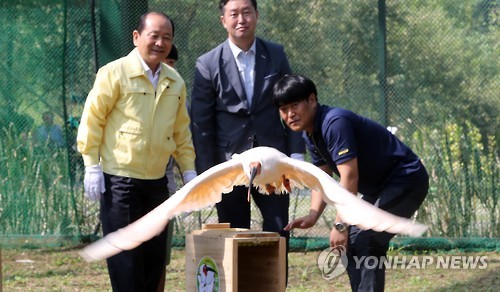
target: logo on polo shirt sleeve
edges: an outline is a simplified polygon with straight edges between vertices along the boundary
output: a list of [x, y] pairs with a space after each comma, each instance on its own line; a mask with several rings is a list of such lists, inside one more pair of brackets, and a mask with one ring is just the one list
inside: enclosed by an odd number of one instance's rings
[[341, 156], [348, 153], [349, 151], [349, 149], [344, 149], [338, 152], [339, 157], [340, 156]]

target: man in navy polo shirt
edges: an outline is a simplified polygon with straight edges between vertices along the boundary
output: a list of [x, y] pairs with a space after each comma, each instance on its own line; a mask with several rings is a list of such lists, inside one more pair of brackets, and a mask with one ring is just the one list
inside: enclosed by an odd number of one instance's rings
[[[429, 181], [427, 172], [419, 158], [412, 150], [384, 127], [371, 120], [344, 109], [326, 106], [318, 103], [316, 85], [309, 79], [300, 75], [286, 75], [275, 84], [273, 91], [274, 102], [279, 109], [281, 119], [294, 131], [303, 131], [303, 135], [314, 164], [329, 174], [335, 174], [340, 177], [340, 184], [354, 194], [361, 193], [365, 200], [393, 214], [410, 218], [419, 207], [428, 193]], [[383, 291], [385, 279], [384, 265], [374, 265], [372, 263], [359, 260], [368, 258], [372, 260], [386, 256], [390, 241], [394, 234], [369, 230], [363, 231], [355, 226], [347, 226], [337, 214], [335, 225], [330, 234], [330, 246], [335, 247], [343, 246], [347, 249], [348, 263], [348, 270], [352, 291]], [[314, 225], [327, 205], [322, 200], [319, 192], [312, 190], [311, 207], [309, 215], [293, 220], [284, 229], [308, 228]]]

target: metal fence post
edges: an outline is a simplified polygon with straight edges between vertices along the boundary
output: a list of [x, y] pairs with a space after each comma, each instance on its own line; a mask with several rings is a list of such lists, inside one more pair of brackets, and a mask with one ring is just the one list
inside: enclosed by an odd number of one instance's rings
[[379, 82], [379, 86], [381, 97], [381, 116], [382, 122], [384, 126], [388, 126], [389, 121], [388, 116], [387, 93], [386, 70], [386, 10], [386, 5], [385, 0], [378, 0], [378, 23], [379, 25], [377, 37], [378, 45], [378, 56], [379, 72], [378, 76]]

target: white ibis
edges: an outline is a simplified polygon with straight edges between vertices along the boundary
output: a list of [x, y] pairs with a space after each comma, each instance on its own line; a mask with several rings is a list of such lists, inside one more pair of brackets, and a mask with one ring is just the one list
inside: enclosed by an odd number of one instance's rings
[[210, 267], [205, 264], [204, 264], [200, 266], [200, 267], [197, 275], [199, 287], [198, 291], [214, 291], [215, 280], [215, 276], [217, 276], [217, 271]]
[[264, 193], [276, 193], [289, 192], [293, 188], [305, 188], [314, 189], [322, 193], [324, 201], [335, 206], [337, 211], [345, 223], [355, 225], [364, 230], [372, 229], [379, 232], [385, 231], [396, 234], [404, 234], [412, 236], [419, 236], [427, 230], [426, 226], [408, 219], [391, 214], [376, 207], [354, 195], [345, 189], [329, 175], [319, 168], [310, 163], [290, 158], [276, 149], [268, 147], [256, 147], [242, 153], [233, 155], [231, 160], [217, 165], [204, 172], [188, 183], [163, 203], [141, 218], [127, 226], [109, 234], [86, 247], [82, 250], [81, 255], [88, 261], [104, 259], [114, 255], [124, 250], [130, 250], [157, 235], [164, 229], [170, 219], [179, 214], [197, 210], [213, 205], [221, 200], [221, 194], [230, 192], [237, 185], [254, 186]]

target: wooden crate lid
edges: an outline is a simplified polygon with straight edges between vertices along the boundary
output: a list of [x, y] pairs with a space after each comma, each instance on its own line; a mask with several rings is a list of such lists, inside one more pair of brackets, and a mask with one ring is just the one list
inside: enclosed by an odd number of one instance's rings
[[244, 238], [265, 237], [280, 237], [279, 233], [274, 232], [260, 231], [255, 231], [247, 229], [241, 228], [230, 228], [228, 223], [217, 223], [215, 224], [203, 224], [201, 230], [195, 230], [190, 233], [193, 235], [200, 235], [218, 237]]
[[206, 224], [202, 224], [202, 230], [223, 229], [229, 229], [230, 227], [230, 223], [204, 223]]

